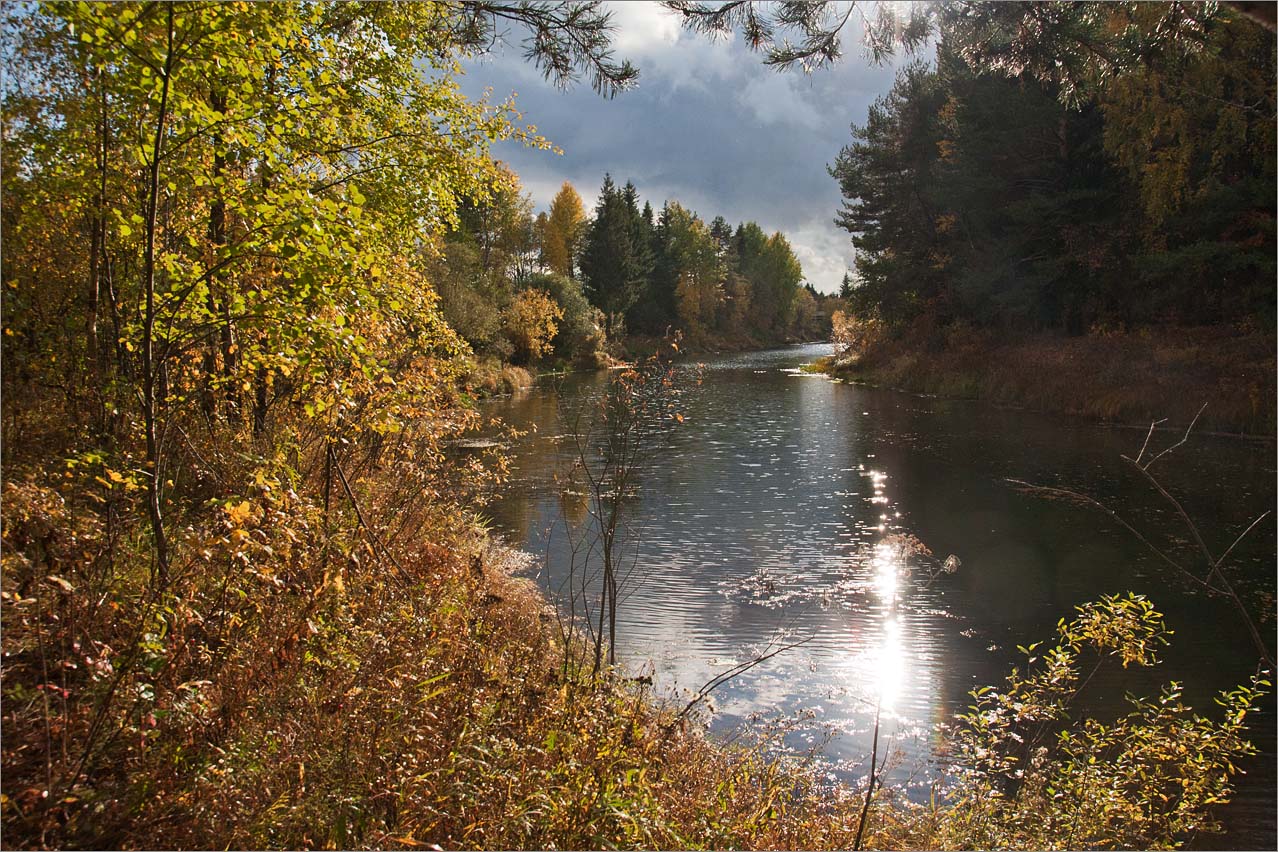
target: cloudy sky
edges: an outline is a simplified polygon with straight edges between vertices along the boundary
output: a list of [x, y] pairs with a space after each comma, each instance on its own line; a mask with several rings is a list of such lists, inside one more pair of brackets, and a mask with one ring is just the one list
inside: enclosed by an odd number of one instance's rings
[[859, 29], [845, 29], [844, 58], [837, 67], [805, 75], [800, 71], [778, 72], [764, 66], [736, 34], [731, 40], [714, 41], [681, 29], [678, 19], [653, 2], [612, 2], [615, 56], [631, 60], [641, 70], [637, 87], [609, 100], [594, 93], [585, 81], [562, 92], [546, 81], [521, 54], [522, 31], [512, 28], [490, 56], [469, 63], [462, 87], [473, 96], [491, 86], [498, 101], [513, 92], [524, 119], [564, 152], [560, 155], [503, 142], [494, 152], [520, 175], [538, 210], [546, 208], [564, 180], [571, 181], [591, 210], [606, 171], [618, 182], [633, 181], [643, 199], [659, 210], [664, 199], [678, 200], [708, 221], [720, 214], [733, 224], [754, 219], [766, 230], [786, 233], [812, 285], [825, 292], [836, 291], [853, 256], [849, 235], [832, 224], [841, 196], [826, 168], [850, 140], [850, 123], [864, 123], [868, 106], [891, 87], [895, 69], [873, 65], [862, 52]]

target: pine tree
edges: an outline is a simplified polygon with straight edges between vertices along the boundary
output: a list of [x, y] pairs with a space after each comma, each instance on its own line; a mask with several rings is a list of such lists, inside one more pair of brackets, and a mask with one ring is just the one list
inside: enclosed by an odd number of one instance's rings
[[645, 300], [649, 289], [654, 260], [651, 245], [651, 208], [645, 203], [646, 216], [638, 207], [638, 193], [633, 183], [628, 181], [622, 194], [626, 209], [630, 239], [635, 265], [635, 274], [639, 278], [637, 300]]
[[671, 251], [671, 202], [666, 201], [663, 206], [652, 233], [651, 243], [653, 258], [653, 265], [648, 292], [648, 303], [642, 315], [648, 320], [642, 327], [651, 332], [659, 332], [676, 320], [676, 300], [675, 295], [678, 279], [678, 267]]

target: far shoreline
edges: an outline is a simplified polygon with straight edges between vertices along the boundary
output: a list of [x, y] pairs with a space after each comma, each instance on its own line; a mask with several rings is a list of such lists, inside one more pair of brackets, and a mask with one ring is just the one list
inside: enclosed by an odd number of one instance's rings
[[1241, 332], [1229, 325], [1194, 328], [1161, 328], [1101, 336], [1036, 335], [1003, 342], [975, 335], [926, 347], [901, 338], [870, 341], [859, 353], [832, 355], [815, 363], [812, 369], [840, 380], [944, 398], [978, 400], [1006, 407], [1081, 417], [1103, 425], [1144, 430], [1157, 420], [1159, 432], [1185, 430], [1206, 402], [1194, 429], [1197, 434], [1270, 442], [1275, 441], [1278, 403], [1275, 393], [1274, 337], [1260, 332]]

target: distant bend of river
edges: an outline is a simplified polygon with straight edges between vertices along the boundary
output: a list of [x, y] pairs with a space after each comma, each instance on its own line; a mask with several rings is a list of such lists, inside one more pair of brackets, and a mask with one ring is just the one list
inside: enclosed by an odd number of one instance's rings
[[[618, 656], [632, 671], [650, 671], [658, 688], [673, 696], [756, 654], [781, 632], [810, 640], [716, 689], [711, 730], [726, 733], [751, 720], [804, 719], [784, 740], [796, 752], [818, 747], [832, 778], [853, 779], [866, 775], [876, 701], [883, 701], [882, 741], [895, 757], [890, 779], [923, 795], [938, 773], [932, 761], [938, 726], [966, 709], [974, 686], [1000, 683], [1020, 657], [1015, 646], [1053, 638], [1056, 621], [1103, 594], [1132, 591], [1149, 595], [1175, 634], [1157, 670], [1119, 672], [1089, 687], [1087, 711], [1103, 716], [1122, 709], [1124, 693], [1152, 694], [1167, 680], [1184, 681], [1187, 701], [1210, 715], [1216, 691], [1242, 683], [1257, 660], [1246, 631], [1227, 603], [1195, 593], [1129, 533], [1093, 509], [1025, 494], [1007, 479], [1068, 488], [1094, 496], [1183, 556], [1187, 538], [1174, 513], [1119, 458], [1139, 451], [1145, 432], [968, 401], [944, 400], [832, 381], [797, 368], [831, 351], [824, 343], [706, 359], [700, 381], [679, 401], [683, 420], [639, 471], [636, 494], [623, 505], [636, 565], [618, 612]], [[570, 560], [563, 519], [579, 523], [586, 505], [556, 479], [574, 460], [573, 419], [609, 379], [603, 372], [547, 378], [489, 411], [528, 433], [512, 448], [512, 480], [488, 513], [507, 541], [545, 559], [538, 580], [553, 598]], [[1154, 468], [1220, 552], [1260, 513], [1275, 506], [1274, 445], [1195, 435]], [[1270, 696], [1254, 727], [1260, 756], [1246, 761], [1235, 801], [1220, 813], [1229, 833], [1200, 838], [1201, 846], [1275, 849], [1275, 703]], [[1247, 595], [1274, 594], [1276, 537], [1273, 514], [1254, 530], [1230, 561]], [[939, 560], [957, 556], [958, 570], [932, 579], [935, 564], [884, 543], [913, 535]], [[1158, 432], [1151, 443], [1164, 447], [1180, 437]], [[1272, 619], [1260, 628], [1272, 640]]]

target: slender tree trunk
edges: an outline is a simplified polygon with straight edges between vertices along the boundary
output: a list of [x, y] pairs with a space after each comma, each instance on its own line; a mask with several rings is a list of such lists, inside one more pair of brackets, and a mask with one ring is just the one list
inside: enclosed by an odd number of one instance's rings
[[[86, 356], [89, 366], [91, 391], [99, 392], [102, 387], [102, 364], [99, 355], [99, 343], [98, 324], [102, 273], [100, 263], [102, 245], [104, 238], [104, 229], [101, 213], [96, 211], [90, 224], [90, 254], [89, 265]], [[99, 410], [98, 417], [100, 428], [101, 414]], [[102, 209], [99, 203], [98, 210]]]
[[160, 584], [166, 584], [168, 579], [169, 557], [162, 510], [162, 473], [159, 456], [157, 380], [159, 372], [155, 356], [155, 301], [156, 267], [155, 249], [159, 186], [160, 160], [168, 114], [168, 104], [173, 64], [174, 4], [166, 4], [166, 52], [162, 74], [161, 94], [150, 161], [146, 211], [146, 240], [143, 272], [144, 306], [142, 351], [143, 371], [143, 413], [149, 478], [147, 490], [148, 508], [152, 529]]
[[107, 102], [104, 72], [99, 70], [97, 77], [99, 105], [95, 159], [98, 183], [91, 226], [91, 239], [89, 273], [88, 360], [90, 365], [92, 387], [97, 395], [96, 429], [101, 434], [108, 432], [107, 404], [104, 390], [107, 360], [99, 332], [104, 281], [107, 266], [106, 251], [106, 196], [108, 129]]
[[[104, 204], [103, 193], [100, 187], [95, 200], [94, 209], [90, 224], [90, 248], [88, 294], [87, 352], [91, 373], [91, 382], [94, 387], [101, 387], [101, 365], [98, 356], [98, 318], [101, 287], [101, 275], [100, 260], [104, 235], [104, 223], [103, 218]], [[104, 132], [103, 117], [99, 119], [95, 168], [101, 177], [104, 171], [102, 137]], [[101, 72], [99, 72], [99, 86], [101, 86]]]
[[[594, 661], [592, 671], [592, 678], [599, 674], [602, 664], [602, 650], [605, 620], [608, 604], [608, 584], [606, 578], [608, 570], [605, 566], [605, 579], [601, 596], [598, 617], [598, 624], [595, 636], [594, 651]], [[607, 562], [607, 556], [605, 550], [605, 565]]]
[[[213, 250], [212, 264], [219, 263], [218, 252], [226, 243], [225, 203], [219, 181], [224, 172], [225, 158], [221, 151], [222, 140], [219, 134], [213, 139], [214, 154], [212, 165], [212, 174], [215, 196], [210, 209], [208, 232], [209, 240]], [[201, 392], [201, 404], [210, 420], [216, 416], [216, 395], [211, 385], [218, 371], [218, 345], [211, 339], [205, 347], [203, 358], [203, 369], [206, 383]], [[219, 281], [216, 274], [209, 274], [207, 282], [206, 306], [210, 319], [219, 318], [221, 311], [218, 300]], [[221, 113], [226, 107], [226, 94], [213, 83], [210, 92], [210, 108]]]
[[[253, 366], [253, 383], [254, 393], [251, 417], [253, 434], [256, 439], [266, 433], [266, 417], [269, 398], [268, 377], [266, 368], [260, 364]], [[273, 66], [266, 69], [265, 88], [268, 103], [274, 100], [276, 84], [276, 72]], [[264, 164], [261, 171], [261, 177], [264, 193], [269, 190], [272, 182], [272, 171], [269, 165]], [[268, 278], [278, 276], [279, 271], [273, 261], [267, 261], [267, 267], [263, 272]], [[260, 345], [265, 345], [265, 333], [257, 332], [257, 339]]]
[[266, 371], [258, 366], [254, 376], [254, 388], [255, 392], [252, 422], [254, 437], [261, 437], [266, 431], [266, 416], [269, 398]]
[[[220, 316], [220, 341], [222, 360], [222, 375], [226, 385], [227, 420], [239, 421], [241, 413], [241, 400], [237, 376], [238, 352], [235, 329], [231, 312], [231, 299], [225, 282], [210, 280], [210, 309], [213, 316]], [[220, 252], [228, 243], [225, 198], [220, 188], [210, 213], [210, 236], [215, 251]], [[227, 92], [218, 85], [210, 91], [210, 105], [219, 112], [226, 112], [228, 101]], [[223, 155], [215, 154], [214, 167], [214, 178], [224, 177], [226, 161]]]
[[853, 850], [860, 850], [868, 819], [868, 815], [877, 779], [877, 756], [881, 716], [881, 701], [882, 697], [880, 692], [879, 702], [876, 706], [876, 714], [873, 734], [872, 751], [867, 789], [864, 803], [861, 812], [856, 835], [853, 846]]
[[608, 650], [607, 657], [609, 665], [615, 665], [616, 630], [618, 586], [614, 553], [618, 520], [618, 506], [621, 494], [614, 494], [612, 510], [610, 515], [609, 528], [605, 542], [605, 575], [604, 579], [608, 594]]
[[[238, 360], [236, 337], [226, 285], [216, 276], [210, 276], [207, 306], [211, 316], [219, 319], [219, 341], [221, 360], [221, 374], [225, 387], [225, 414], [228, 422], [237, 422], [241, 419], [242, 403], [236, 371]], [[221, 260], [217, 256], [227, 243], [226, 201], [220, 186], [210, 209], [209, 238], [215, 254], [214, 264]], [[217, 82], [211, 87], [209, 101], [212, 109], [223, 113], [227, 107], [227, 93]], [[215, 181], [225, 176], [226, 157], [215, 151], [213, 163], [213, 177]], [[216, 357], [211, 351], [214, 344], [210, 344], [209, 364], [211, 377], [216, 371]], [[221, 148], [221, 136], [214, 139], [215, 149]]]

